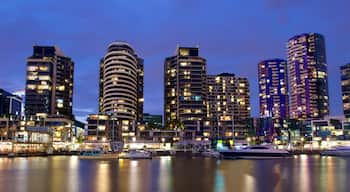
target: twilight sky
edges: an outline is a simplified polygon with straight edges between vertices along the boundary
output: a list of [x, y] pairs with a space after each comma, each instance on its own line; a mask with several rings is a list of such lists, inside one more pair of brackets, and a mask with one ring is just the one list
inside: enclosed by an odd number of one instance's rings
[[25, 80], [26, 58], [32, 55], [32, 45], [58, 45], [66, 55], [72, 58], [75, 63], [74, 101], [73, 106], [74, 112], [78, 119], [84, 119], [87, 114], [97, 112], [98, 92], [98, 69], [99, 60], [105, 53], [108, 44], [115, 40], [128, 41], [145, 61], [145, 101], [144, 112], [163, 114], [163, 62], [165, 57], [173, 55], [177, 44], [184, 46], [200, 46], [200, 55], [207, 59], [208, 74], [215, 74], [223, 72], [234, 73], [239, 76], [247, 76], [250, 81], [252, 116], [257, 116], [259, 108], [258, 100], [257, 63], [262, 60], [272, 58], [286, 58], [286, 43], [289, 38], [295, 35], [306, 32], [316, 32], [325, 35], [328, 66], [331, 115], [342, 115], [339, 66], [350, 62], [350, 0], [260, 0], [256, 1], [238, 0], [142, 0], [110, 0], [90, 1], [64, 0], [56, 1], [42, 0], [30, 1], [2, 0], [0, 7], [0, 87], [10, 91], [16, 91], [25, 87]]

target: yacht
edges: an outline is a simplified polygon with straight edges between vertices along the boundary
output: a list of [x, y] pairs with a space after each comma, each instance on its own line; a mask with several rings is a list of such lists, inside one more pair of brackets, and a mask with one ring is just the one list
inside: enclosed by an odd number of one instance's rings
[[143, 150], [130, 150], [124, 154], [119, 155], [119, 158], [128, 159], [150, 159], [152, 158], [152, 154], [150, 152]]
[[10, 152], [12, 153], [8, 153], [8, 157], [11, 158], [16, 157], [16, 153]]
[[223, 158], [234, 159], [263, 159], [278, 158], [282, 158], [291, 156], [291, 154], [286, 150], [274, 149], [276, 148], [272, 145], [258, 145], [254, 146], [249, 146], [245, 148], [239, 149], [224, 150], [220, 151], [220, 153]]
[[321, 152], [321, 155], [326, 156], [350, 156], [350, 146], [339, 146], [337, 147], [336, 147], [332, 149], [326, 150]]
[[206, 150], [202, 152], [201, 151], [201, 155], [205, 157], [220, 158], [221, 156], [220, 152], [210, 149], [208, 149]]
[[103, 154], [103, 151], [99, 149], [94, 149], [90, 150], [82, 151], [80, 154], [80, 156], [98, 156]]
[[85, 151], [80, 153], [79, 159], [90, 160], [109, 160], [118, 159], [118, 154], [116, 153], [104, 153], [103, 151], [99, 150], [88, 150], [90, 151]]

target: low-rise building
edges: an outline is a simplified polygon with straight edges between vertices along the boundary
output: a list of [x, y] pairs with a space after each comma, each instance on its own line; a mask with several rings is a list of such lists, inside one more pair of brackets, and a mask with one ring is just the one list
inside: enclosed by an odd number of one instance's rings
[[89, 142], [97, 142], [118, 141], [122, 141], [123, 136], [127, 137], [128, 136], [133, 137], [136, 135], [122, 135], [121, 127], [120, 123], [117, 119], [113, 119], [110, 115], [104, 114], [90, 114], [87, 119], [87, 130], [86, 141]]
[[2, 89], [0, 89], [0, 117], [7, 116], [12, 116], [16, 118], [15, 116], [20, 117], [21, 117], [22, 98], [16, 95], [11, 94], [11, 93], [6, 91]]

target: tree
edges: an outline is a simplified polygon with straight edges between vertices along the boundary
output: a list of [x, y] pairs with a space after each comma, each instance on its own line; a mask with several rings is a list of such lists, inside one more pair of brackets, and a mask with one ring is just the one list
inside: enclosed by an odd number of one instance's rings
[[180, 120], [174, 119], [170, 121], [167, 125], [167, 129], [183, 130], [184, 129], [184, 125]]

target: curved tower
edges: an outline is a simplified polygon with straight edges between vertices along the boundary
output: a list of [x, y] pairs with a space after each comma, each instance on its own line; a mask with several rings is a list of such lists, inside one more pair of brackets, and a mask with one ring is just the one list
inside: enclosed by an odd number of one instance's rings
[[122, 125], [122, 130], [125, 131], [130, 130], [131, 127], [135, 128], [135, 124], [139, 116], [138, 112], [142, 114], [143, 110], [138, 109], [142, 106], [137, 102], [143, 102], [143, 93], [142, 89], [143, 85], [139, 85], [142, 79], [143, 81], [143, 64], [142, 59], [139, 58], [132, 47], [127, 42], [112, 42], [108, 47], [107, 52], [100, 62], [100, 88], [99, 109], [101, 113], [108, 114], [117, 119]]

